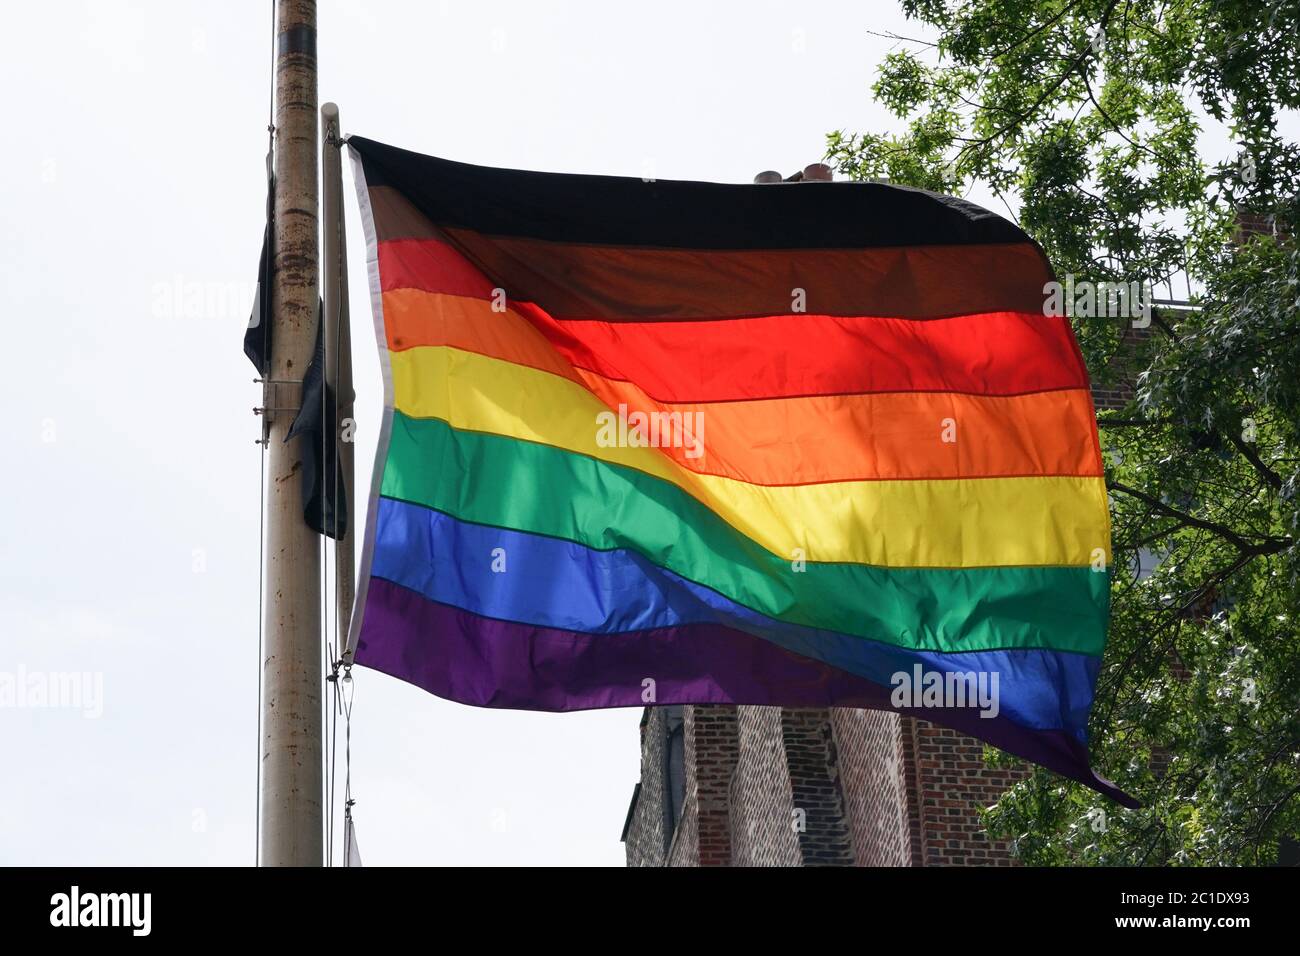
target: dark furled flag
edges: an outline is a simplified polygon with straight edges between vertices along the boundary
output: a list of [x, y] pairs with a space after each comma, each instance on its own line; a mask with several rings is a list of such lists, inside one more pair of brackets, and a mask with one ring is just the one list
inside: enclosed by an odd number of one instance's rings
[[1107, 633], [1110, 545], [1108, 506], [1087, 371], [1066, 318], [1044, 315], [1044, 284], [1054, 278], [1042, 251], [1014, 224], [960, 199], [885, 184], [729, 185], [551, 174], [476, 167], [413, 153], [352, 136], [387, 395], [351, 640], [356, 660], [451, 699], [481, 706], [550, 710], [679, 703], [870, 707], [912, 715], [970, 734], [1132, 804], [1088, 767], [1087, 722]]
[[265, 377], [269, 374], [271, 354], [271, 287], [273, 263], [274, 178], [271, 169], [271, 158], [268, 154], [268, 190], [263, 238], [258, 264], [255, 297], [244, 339], [244, 351], [261, 376]]
[[318, 533], [337, 538], [347, 535], [348, 508], [338, 451], [339, 434], [334, 390], [324, 382], [323, 306], [318, 308], [316, 343], [313, 358], [305, 375], [302, 392], [302, 405], [286, 436], [285, 442], [301, 436], [304, 461], [302, 480], [305, 520]]
[[[303, 403], [284, 440], [302, 437], [305, 463], [301, 473], [304, 504], [304, 520], [315, 532], [337, 538], [347, 535], [348, 509], [337, 444], [338, 437], [334, 391], [324, 383], [323, 327], [321, 310], [318, 306], [316, 344], [313, 358], [305, 374], [302, 390]], [[272, 349], [272, 312], [274, 180], [268, 180], [268, 194], [263, 241], [259, 260], [256, 293], [243, 345], [245, 353], [263, 378], [270, 378]], [[273, 397], [277, 390], [272, 389], [264, 393]], [[268, 156], [268, 177], [272, 165]]]

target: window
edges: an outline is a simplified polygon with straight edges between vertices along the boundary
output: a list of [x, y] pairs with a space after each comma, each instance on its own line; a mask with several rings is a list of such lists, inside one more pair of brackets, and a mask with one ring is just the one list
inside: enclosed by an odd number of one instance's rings
[[664, 707], [664, 764], [663, 769], [664, 845], [666, 854], [683, 811], [686, 784], [685, 771], [684, 709], [681, 704]]

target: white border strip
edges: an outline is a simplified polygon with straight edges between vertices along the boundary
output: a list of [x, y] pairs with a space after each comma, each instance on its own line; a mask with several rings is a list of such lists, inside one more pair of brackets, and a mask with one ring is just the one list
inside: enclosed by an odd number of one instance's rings
[[346, 647], [343, 654], [344, 665], [352, 664], [361, 628], [370, 578], [377, 522], [378, 507], [383, 475], [389, 449], [395, 400], [392, 374], [382, 307], [382, 288], [379, 272], [377, 235], [360, 153], [349, 144], [348, 148], [353, 166], [353, 174], [366, 244], [366, 259], [375, 334], [378, 347], [384, 391], [382, 424], [376, 450], [368, 499], [367, 516], [358, 580]]

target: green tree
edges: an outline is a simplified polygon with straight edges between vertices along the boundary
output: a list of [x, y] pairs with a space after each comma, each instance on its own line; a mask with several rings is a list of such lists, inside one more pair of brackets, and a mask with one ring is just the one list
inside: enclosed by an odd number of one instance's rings
[[[1112, 623], [1090, 730], [1095, 765], [1145, 804], [1126, 811], [1046, 771], [1036, 771], [989, 810], [990, 828], [1015, 838], [1021, 859], [1034, 864], [1255, 864], [1275, 861], [1280, 842], [1300, 832], [1300, 580], [1297, 576], [1297, 476], [1300, 465], [1300, 149], [1279, 132], [1279, 113], [1300, 106], [1300, 2], [1196, 0], [903, 0], [904, 11], [938, 40], [910, 42], [884, 59], [873, 91], [905, 125], [898, 135], [831, 133], [827, 154], [843, 173], [959, 193], [977, 181], [989, 188], [1042, 246], [1059, 274], [1079, 280], [1185, 284], [1197, 309], [1158, 309], [1152, 335], [1134, 335], [1128, 322], [1097, 315], [1072, 319], [1095, 382], [1137, 381], [1129, 407], [1100, 415], [1113, 514]], [[1216, 164], [1203, 155], [1202, 125], [1226, 128], [1235, 152]], [[1153, 573], [1138, 574], [1139, 553], [1160, 558]]]

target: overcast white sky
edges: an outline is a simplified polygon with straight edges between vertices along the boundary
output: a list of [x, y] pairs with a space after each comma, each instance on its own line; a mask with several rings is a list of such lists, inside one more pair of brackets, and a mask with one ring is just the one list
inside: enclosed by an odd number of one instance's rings
[[[258, 389], [241, 348], [263, 219], [271, 0], [142, 3], [74, 2], [9, 5], [0, 41], [7, 141], [0, 157], [0, 296], [6, 333], [0, 389], [8, 429], [0, 517], [0, 673], [89, 672], [103, 677], [98, 717], [73, 708], [0, 707], [0, 864], [247, 864], [253, 862], [257, 678]], [[345, 131], [462, 161], [547, 170], [745, 182], [763, 168], [790, 172], [820, 158], [829, 129], [885, 129], [890, 121], [868, 95], [875, 65], [891, 45], [868, 29], [913, 32], [890, 1], [832, 2], [474, 3], [331, 0], [320, 5], [321, 98], [339, 102]], [[565, 715], [485, 711], [442, 701], [380, 674], [357, 670], [353, 775], [361, 853], [368, 864], [623, 863], [619, 833], [639, 769], [638, 709]], [[359, 426], [358, 476], [368, 478], [381, 407], [355, 195], [346, 183]]]

